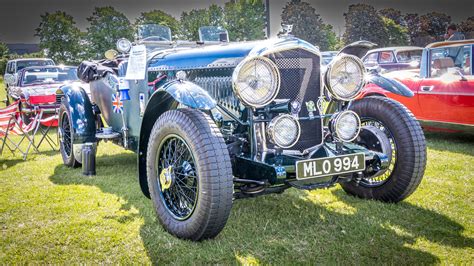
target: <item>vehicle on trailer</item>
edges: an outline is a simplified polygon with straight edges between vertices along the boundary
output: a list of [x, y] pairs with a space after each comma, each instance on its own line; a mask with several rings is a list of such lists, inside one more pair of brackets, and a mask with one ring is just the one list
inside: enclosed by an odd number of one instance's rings
[[[10, 86], [8, 81], [12, 81], [16, 79], [17, 73], [19, 71], [23, 69], [23, 68], [35, 66], [54, 66], [55, 62], [51, 59], [47, 58], [22, 58], [18, 59], [13, 59], [8, 61], [5, 70], [4, 80], [5, 84], [5, 88], [7, 91], [9, 86]], [[9, 100], [7, 97], [7, 105], [9, 104]]]
[[417, 71], [396, 71], [385, 75], [404, 83], [415, 95], [409, 98], [400, 96], [387, 91], [374, 84], [368, 84], [364, 89], [360, 97], [377, 95], [392, 98], [405, 105], [415, 116], [426, 130], [431, 130], [458, 133], [458, 132], [474, 134], [474, 74], [472, 70], [474, 50], [474, 40], [438, 42], [430, 44], [424, 49], [421, 61], [421, 68]]
[[[61, 103], [59, 132], [61, 152], [65, 165], [73, 167], [83, 164], [83, 172], [91, 173], [97, 141], [105, 139], [137, 153], [138, 181], [145, 196], [151, 198], [159, 221], [169, 233], [185, 239], [198, 240], [215, 237], [223, 228], [229, 216], [233, 200], [272, 193], [279, 193], [291, 187], [308, 190], [330, 187], [338, 183], [350, 194], [363, 198], [392, 202], [401, 201], [413, 193], [423, 177], [426, 160], [426, 148], [423, 132], [411, 113], [403, 105], [387, 98], [374, 97], [355, 101], [367, 80], [382, 85], [393, 84], [386, 89], [408, 96], [413, 95], [404, 85], [375, 74], [367, 75], [361, 59], [353, 55], [367, 48], [365, 42], [359, 42], [344, 48], [328, 67], [326, 73], [321, 73], [321, 53], [314, 45], [285, 33], [278, 38], [259, 41], [235, 43], [209, 41], [205, 39], [184, 45], [150, 52], [140, 41], [128, 45], [122, 40], [116, 53], [108, 53], [109, 60], [98, 62], [83, 62], [79, 67], [79, 76], [90, 83], [91, 97], [79, 86], [63, 86], [56, 94]], [[107, 123], [108, 128], [98, 127]]]
[[56, 91], [63, 85], [75, 83], [82, 83], [81, 86], [83, 88], [88, 92], [89, 85], [82, 82], [79, 79], [77, 75], [77, 67], [67, 66], [36, 66], [32, 67], [27, 67], [22, 69], [17, 73], [16, 78], [9, 82], [8, 95], [7, 97], [12, 101], [20, 101], [20, 107], [24, 116], [23, 122], [28, 123], [29, 114], [33, 112], [36, 107], [42, 110], [44, 117], [55, 115], [58, 107], [59, 107], [56, 100]]

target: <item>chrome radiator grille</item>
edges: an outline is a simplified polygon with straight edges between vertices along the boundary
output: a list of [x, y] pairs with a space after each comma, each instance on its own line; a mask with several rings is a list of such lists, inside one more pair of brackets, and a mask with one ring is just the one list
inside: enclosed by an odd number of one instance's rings
[[[303, 49], [294, 49], [271, 54], [268, 57], [277, 64], [280, 72], [281, 80], [280, 91], [275, 99], [290, 99], [291, 102], [297, 102], [300, 108], [298, 115], [301, 117], [308, 117], [309, 113], [306, 107], [307, 102], [312, 101], [316, 104], [320, 95], [322, 94], [322, 90], [320, 80], [320, 58], [318, 55]], [[314, 120], [306, 120], [300, 121], [301, 125], [301, 133], [300, 140], [290, 149], [302, 151], [319, 144], [322, 142], [322, 122], [319, 118]], [[319, 110], [312, 112], [315, 116], [319, 115]], [[267, 146], [272, 148], [272, 144], [268, 142]]]

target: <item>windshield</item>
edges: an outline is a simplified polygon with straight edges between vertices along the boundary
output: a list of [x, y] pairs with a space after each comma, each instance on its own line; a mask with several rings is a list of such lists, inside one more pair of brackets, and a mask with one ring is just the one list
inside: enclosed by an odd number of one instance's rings
[[38, 66], [53, 66], [56, 64], [51, 60], [22, 60], [16, 62], [17, 67], [17, 71], [27, 67]]
[[200, 41], [205, 42], [205, 41], [210, 42], [208, 41], [221, 42], [227, 42], [229, 41], [228, 37], [228, 33], [227, 30], [219, 26], [205, 26], [199, 28], [199, 35]]
[[423, 50], [413, 50], [411, 51], [401, 51], [397, 53], [397, 59], [399, 63], [409, 63], [414, 61], [419, 62], [421, 61], [422, 51]]
[[21, 85], [25, 86], [39, 84], [43, 84], [62, 83], [68, 81], [74, 81], [78, 80], [77, 73], [77, 68], [73, 67], [67, 67], [63, 68], [55, 67], [42, 67], [38, 68], [34, 68], [26, 70], [23, 74]]
[[145, 24], [143, 25], [139, 25], [138, 27], [137, 36], [138, 40], [153, 41], [171, 41], [172, 36], [171, 35], [171, 31], [169, 27], [163, 26], [156, 24]]

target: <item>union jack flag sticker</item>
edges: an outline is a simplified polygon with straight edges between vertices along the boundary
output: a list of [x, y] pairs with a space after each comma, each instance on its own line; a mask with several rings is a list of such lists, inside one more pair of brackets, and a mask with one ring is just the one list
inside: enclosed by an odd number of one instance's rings
[[113, 93], [112, 98], [113, 112], [116, 113], [122, 113], [123, 111], [123, 103], [120, 99], [120, 94], [118, 93], [114, 94]]

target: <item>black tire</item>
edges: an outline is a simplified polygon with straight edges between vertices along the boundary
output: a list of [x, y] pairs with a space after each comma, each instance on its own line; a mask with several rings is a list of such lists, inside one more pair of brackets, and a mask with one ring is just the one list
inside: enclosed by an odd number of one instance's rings
[[64, 165], [74, 168], [80, 167], [82, 165], [76, 159], [74, 155], [74, 151], [73, 146], [74, 139], [71, 116], [69, 110], [69, 106], [67, 102], [63, 100], [60, 106], [59, 111], [59, 115], [58, 134], [60, 146], [60, 151], [63, 161]]
[[378, 97], [369, 97], [356, 101], [352, 104], [351, 109], [361, 116], [361, 121], [374, 121], [382, 125], [388, 137], [392, 140], [392, 144], [396, 152], [393, 156], [392, 161], [393, 165], [389, 173], [387, 170], [385, 180], [371, 184], [368, 179], [356, 180], [346, 183], [341, 183], [342, 188], [348, 193], [366, 199], [373, 199], [388, 202], [398, 202], [406, 198], [414, 192], [420, 183], [423, 177], [426, 165], [426, 146], [424, 134], [418, 122], [410, 111], [404, 106], [398, 102], [388, 98]]
[[[146, 162], [147, 166], [147, 179], [150, 193], [159, 221], [168, 232], [180, 238], [196, 241], [216, 237], [225, 225], [231, 210], [233, 197], [233, 179], [231, 163], [227, 148], [220, 131], [209, 116], [200, 111], [191, 109], [169, 110], [161, 115], [155, 123], [150, 135]], [[166, 165], [168, 155], [163, 154], [169, 142], [173, 141], [182, 147], [180, 157], [187, 151], [188, 159], [180, 161], [176, 160], [171, 164]], [[188, 184], [190, 179], [194, 176], [192, 188], [186, 190], [189, 197], [185, 199], [169, 196], [173, 193], [178, 194], [181, 181], [175, 181], [179, 178]], [[174, 183], [167, 189], [161, 190], [160, 174], [164, 174], [171, 170]], [[177, 169], [186, 163], [193, 166], [193, 175], [179, 173]], [[182, 205], [175, 202], [192, 202], [193, 206], [178, 214], [176, 212]]]

